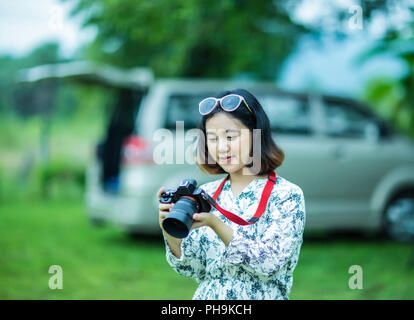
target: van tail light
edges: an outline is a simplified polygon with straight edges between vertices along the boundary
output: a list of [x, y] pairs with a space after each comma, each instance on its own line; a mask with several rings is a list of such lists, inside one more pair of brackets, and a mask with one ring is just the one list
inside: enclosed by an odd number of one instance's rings
[[122, 149], [122, 164], [127, 165], [138, 165], [153, 164], [152, 149], [150, 143], [141, 137], [135, 135], [131, 135], [125, 139]]

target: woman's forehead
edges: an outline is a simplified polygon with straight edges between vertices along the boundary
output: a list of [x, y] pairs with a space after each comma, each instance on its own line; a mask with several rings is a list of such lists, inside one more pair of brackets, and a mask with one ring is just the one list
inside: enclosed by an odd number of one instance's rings
[[206, 132], [216, 132], [217, 130], [228, 131], [232, 130], [233, 131], [240, 131], [240, 129], [246, 129], [247, 127], [239, 120], [229, 115], [228, 113], [224, 112], [219, 112], [212, 117], [207, 120], [206, 123]]

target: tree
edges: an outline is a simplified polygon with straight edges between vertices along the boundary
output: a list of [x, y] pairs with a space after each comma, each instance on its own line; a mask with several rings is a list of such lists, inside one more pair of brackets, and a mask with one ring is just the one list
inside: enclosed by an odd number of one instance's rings
[[86, 14], [84, 25], [97, 27], [97, 37], [87, 51], [87, 55], [95, 59], [125, 67], [140, 66], [150, 66], [158, 77], [226, 77], [243, 76], [273, 80], [284, 59], [294, 47], [299, 37], [306, 29], [292, 22], [285, 7], [272, 0], [249, 1], [245, 0], [223, 0], [212, 2], [189, 0], [170, 0], [148, 1], [124, 0], [120, 1], [108, 0], [80, 0], [72, 14]]
[[[5, 112], [16, 111], [16, 103], [14, 96], [18, 94], [15, 81], [17, 73], [20, 69], [32, 67], [43, 64], [54, 63], [63, 61], [59, 55], [59, 45], [56, 43], [46, 43], [34, 49], [28, 54], [20, 58], [15, 58], [11, 56], [0, 56], [0, 112]], [[23, 104], [19, 109], [23, 115], [32, 112], [26, 109]], [[26, 104], [29, 108], [30, 105]]]
[[[414, 137], [414, 3], [409, 0], [373, 0], [341, 1], [321, 0], [314, 3], [324, 10], [314, 10], [312, 14], [305, 19], [296, 19], [296, 23], [302, 24], [316, 35], [323, 33], [330, 33], [342, 37], [351, 36], [355, 34], [362, 35], [375, 44], [368, 51], [363, 53], [358, 60], [361, 65], [375, 56], [384, 54], [392, 57], [406, 67], [406, 71], [402, 75], [387, 78], [381, 77], [374, 77], [366, 86], [362, 98], [386, 118], [402, 131], [407, 133]], [[305, 0], [288, 2], [291, 8], [290, 12], [294, 12], [303, 4], [312, 2]], [[353, 30], [349, 25], [361, 27]]]
[[363, 98], [377, 109], [383, 116], [387, 118], [397, 127], [402, 131], [410, 135], [414, 138], [414, 39], [405, 39], [396, 34], [381, 41], [361, 58], [361, 62], [371, 57], [386, 53], [401, 61], [406, 68], [404, 73], [396, 77], [380, 78], [373, 78], [366, 86]]

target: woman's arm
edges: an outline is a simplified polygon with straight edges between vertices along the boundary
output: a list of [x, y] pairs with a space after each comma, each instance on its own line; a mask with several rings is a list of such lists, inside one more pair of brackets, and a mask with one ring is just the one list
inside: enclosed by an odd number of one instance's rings
[[167, 243], [171, 251], [174, 255], [176, 257], [179, 259], [181, 256], [182, 255], [181, 250], [181, 245], [182, 239], [175, 238], [171, 236], [163, 230], [162, 230], [164, 238], [166, 239]]
[[[205, 274], [206, 262], [205, 254], [200, 247], [200, 236], [198, 230], [191, 231], [189, 235], [185, 239], [181, 239], [170, 236], [163, 228], [162, 223], [166, 216], [173, 206], [173, 204], [165, 204], [159, 203], [159, 221], [166, 247], [166, 260], [176, 272], [184, 276], [193, 278], [199, 281], [203, 279]], [[158, 192], [158, 198], [164, 190], [163, 186]]]
[[234, 232], [232, 239], [225, 251], [223, 259], [224, 263], [235, 264], [243, 264], [260, 275], [269, 276], [282, 269], [289, 260], [295, 255], [299, 254], [300, 247], [303, 241], [303, 234], [305, 222], [305, 205], [302, 190], [298, 188], [298, 190], [295, 190], [284, 200], [272, 205], [270, 209], [272, 214], [266, 218], [266, 228], [254, 239], [247, 238], [242, 232]]
[[202, 226], [208, 226], [213, 229], [226, 246], [228, 246], [232, 238], [233, 234], [233, 229], [213, 214], [209, 213], [198, 213], [193, 215], [194, 222], [193, 229], [198, 228]]
[[180, 252], [179, 256], [173, 253], [171, 249], [165, 236], [164, 237], [165, 242], [166, 246], [166, 260], [175, 271], [180, 274], [184, 276], [196, 279], [197, 281], [201, 281], [204, 278], [206, 270], [206, 259], [205, 254], [200, 245], [200, 235], [199, 230], [192, 230], [186, 238], [180, 240], [180, 246], [178, 249]]

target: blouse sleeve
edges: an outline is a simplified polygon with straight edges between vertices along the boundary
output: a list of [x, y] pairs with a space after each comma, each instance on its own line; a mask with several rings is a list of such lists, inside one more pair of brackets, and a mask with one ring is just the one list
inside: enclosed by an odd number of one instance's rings
[[165, 237], [164, 238], [166, 249], [166, 257], [167, 261], [172, 268], [179, 274], [188, 277], [193, 278], [199, 282], [203, 280], [205, 276], [206, 264], [206, 260], [204, 252], [200, 246], [200, 228], [191, 230], [188, 236], [182, 240], [181, 245], [181, 257], [177, 258], [172, 252]]
[[270, 276], [274, 273], [279, 271], [290, 259], [294, 254], [298, 254], [303, 240], [303, 234], [305, 222], [305, 204], [302, 190], [298, 187], [285, 199], [275, 205], [271, 205], [271, 216], [266, 219], [266, 223], [270, 225], [263, 234], [257, 239], [248, 239], [241, 231], [234, 230], [233, 236], [225, 251], [223, 258], [225, 263], [232, 264], [243, 264], [254, 270], [258, 274], [266, 276]]

